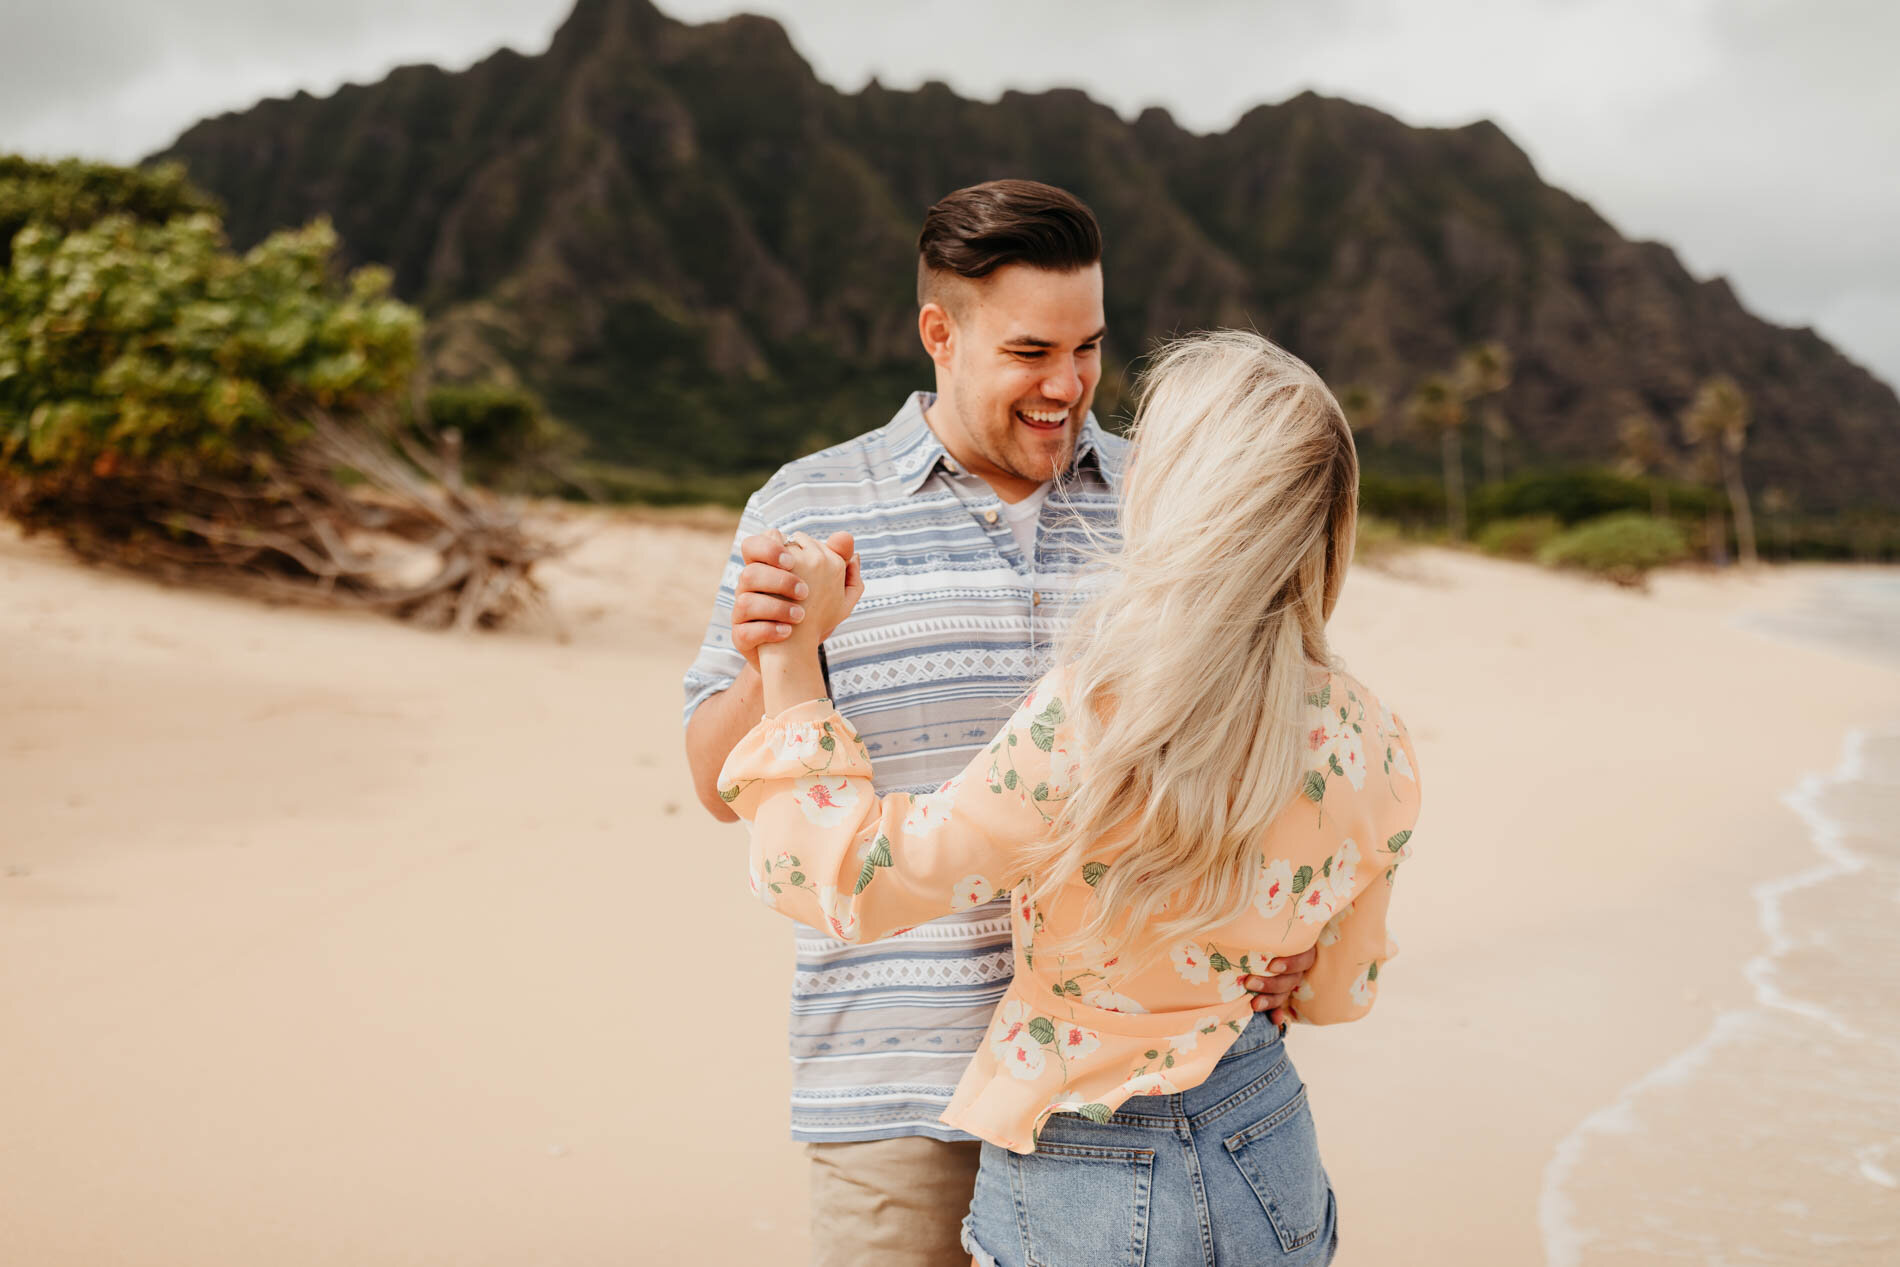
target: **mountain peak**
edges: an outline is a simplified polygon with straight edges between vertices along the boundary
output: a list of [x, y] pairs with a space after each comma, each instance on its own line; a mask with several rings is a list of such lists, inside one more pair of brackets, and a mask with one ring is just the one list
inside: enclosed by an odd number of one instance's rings
[[649, 0], [577, 0], [573, 8], [557, 29], [548, 52], [565, 56], [604, 45], [630, 42], [646, 44], [667, 27], [680, 25], [663, 13]]
[[[1362, 386], [1397, 401], [1479, 339], [1506, 343], [1518, 369], [1499, 405], [1512, 424], [1515, 467], [1614, 460], [1617, 423], [1632, 406], [1671, 417], [1710, 374], [1734, 374], [1756, 406], [1748, 466], [1816, 508], [1900, 502], [1900, 399], [1822, 341], [1759, 321], [1720, 280], [1699, 284], [1668, 249], [1629, 242], [1580, 201], [1542, 181], [1522, 149], [1492, 122], [1418, 129], [1372, 107], [1311, 91], [1250, 110], [1223, 134], [1195, 135], [1157, 106], [1130, 122], [1075, 88], [968, 101], [942, 83], [841, 93], [819, 81], [778, 22], [748, 15], [696, 26], [675, 22], [645, 0], [579, 0], [545, 55], [490, 58], [458, 73], [402, 73], [322, 99], [285, 100], [196, 125], [168, 152], [227, 207], [232, 240], [246, 246], [276, 228], [330, 215], [351, 260], [389, 264], [402, 294], [422, 302], [441, 338], [481, 347], [592, 437], [600, 458], [662, 468], [749, 472], [881, 422], [904, 393], [929, 382], [915, 343], [915, 234], [924, 209], [949, 190], [1002, 175], [1032, 176], [1070, 189], [1096, 209], [1104, 230], [1111, 348], [1131, 360], [1160, 335], [1218, 324], [1264, 329], [1341, 387]], [[1429, 470], [1436, 457], [1399, 435], [1367, 450], [1391, 470]]]

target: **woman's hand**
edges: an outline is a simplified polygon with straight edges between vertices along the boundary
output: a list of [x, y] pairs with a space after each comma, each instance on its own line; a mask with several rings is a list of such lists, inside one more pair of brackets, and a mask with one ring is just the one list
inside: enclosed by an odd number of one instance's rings
[[864, 589], [855, 553], [849, 561], [803, 533], [794, 533], [784, 547], [789, 569], [807, 588], [804, 617], [785, 640], [759, 646], [764, 712], [772, 717], [799, 703], [825, 696], [826, 685], [819, 661], [819, 644], [850, 612]]
[[835, 629], [853, 609], [863, 591], [859, 560], [854, 552], [848, 560], [801, 531], [792, 535], [784, 548], [792, 560], [790, 569], [808, 588], [809, 592], [804, 601], [805, 615], [781, 647], [804, 654], [813, 654], [825, 634]]

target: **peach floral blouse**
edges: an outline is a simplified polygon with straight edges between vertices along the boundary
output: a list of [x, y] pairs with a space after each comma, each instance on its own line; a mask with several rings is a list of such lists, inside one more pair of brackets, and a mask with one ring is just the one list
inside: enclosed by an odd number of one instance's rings
[[[1033, 1152], [1037, 1130], [1049, 1113], [1069, 1112], [1104, 1121], [1129, 1097], [1174, 1093], [1202, 1083], [1250, 1018], [1250, 998], [1237, 979], [1264, 972], [1270, 959], [1318, 946], [1318, 957], [1291, 1005], [1299, 1020], [1322, 1024], [1358, 1019], [1372, 1007], [1384, 964], [1397, 952], [1385, 931], [1394, 871], [1408, 856], [1420, 795], [1411, 741], [1402, 723], [1355, 679], [1335, 673], [1306, 701], [1307, 772], [1298, 793], [1263, 838], [1254, 906], [1231, 924], [1163, 949], [1134, 971], [1100, 954], [1038, 955], [1037, 940], [1076, 927], [1112, 857], [1088, 863], [1077, 880], [1046, 909], [1030, 905], [1024, 884], [1012, 910], [1015, 977], [941, 1120], [1019, 1154]], [[853, 728], [824, 700], [808, 701], [760, 722], [732, 751], [720, 776], [721, 795], [751, 826], [751, 885], [767, 905], [849, 942], [872, 941], [944, 914], [974, 907], [1019, 886], [1012, 860], [1022, 842], [1042, 836], [1087, 767], [1066, 694], [1067, 672], [1046, 676], [988, 747], [933, 794], [875, 796], [868, 755]]]

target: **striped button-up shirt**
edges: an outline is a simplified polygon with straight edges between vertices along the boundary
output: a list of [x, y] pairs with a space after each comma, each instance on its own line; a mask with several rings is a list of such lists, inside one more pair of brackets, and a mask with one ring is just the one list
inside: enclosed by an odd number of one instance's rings
[[[731, 643], [730, 621], [743, 537], [773, 528], [825, 540], [834, 531], [853, 533], [866, 585], [857, 607], [824, 644], [831, 697], [869, 749], [878, 793], [930, 791], [958, 772], [995, 733], [1051, 664], [1054, 642], [1080, 600], [1077, 579], [1093, 552], [1116, 544], [1116, 493], [1126, 445], [1088, 418], [1079, 436], [1073, 466], [1055, 483], [1043, 507], [1032, 558], [1019, 548], [993, 489], [953, 460], [924, 419], [933, 396], [917, 392], [885, 427], [785, 466], [747, 503], [699, 655], [685, 677], [686, 714], [735, 681], [745, 662]], [[852, 947], [800, 925], [791, 1005], [792, 1129], [794, 1139], [829, 1142], [921, 1135], [945, 1139], [969, 1138], [937, 1121], [1012, 974], [1007, 904], [1001, 901], [926, 924], [885, 942]]]

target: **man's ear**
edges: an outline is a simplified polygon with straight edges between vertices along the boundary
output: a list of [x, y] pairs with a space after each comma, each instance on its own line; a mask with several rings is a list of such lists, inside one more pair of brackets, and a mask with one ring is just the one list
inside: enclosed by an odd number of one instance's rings
[[930, 301], [919, 309], [918, 326], [920, 339], [927, 354], [934, 363], [943, 368], [948, 368], [954, 352], [957, 331], [955, 320], [940, 302]]

